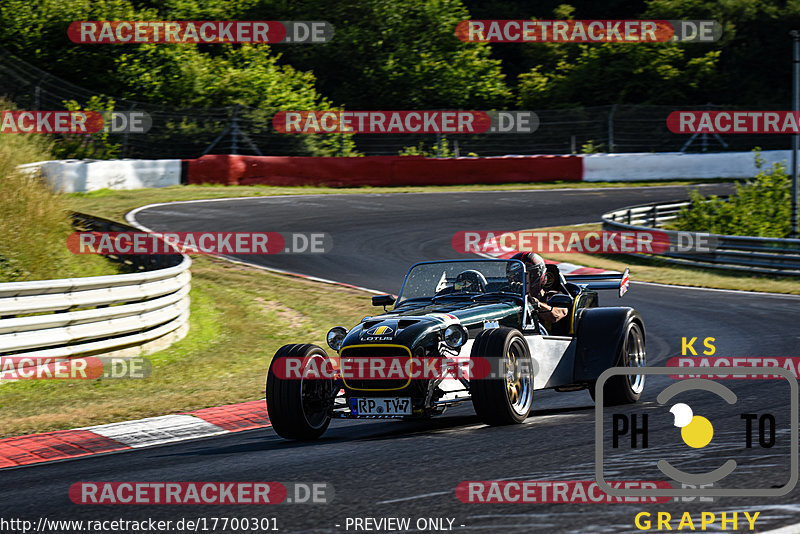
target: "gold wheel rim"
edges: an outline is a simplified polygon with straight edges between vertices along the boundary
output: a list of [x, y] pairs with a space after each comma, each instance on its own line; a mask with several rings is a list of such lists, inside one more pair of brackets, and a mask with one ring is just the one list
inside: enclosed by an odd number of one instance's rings
[[522, 386], [516, 363], [516, 357], [510, 347], [506, 355], [507, 370], [506, 373], [506, 389], [509, 400], [512, 404], [516, 404], [521, 396]]

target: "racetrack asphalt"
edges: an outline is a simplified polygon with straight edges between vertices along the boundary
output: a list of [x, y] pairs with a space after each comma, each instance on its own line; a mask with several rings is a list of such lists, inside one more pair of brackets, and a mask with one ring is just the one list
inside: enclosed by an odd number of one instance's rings
[[[638, 532], [633, 518], [640, 511], [655, 513], [671, 512], [675, 530], [682, 512], [691, 512], [698, 531], [701, 512], [740, 512], [739, 529], [748, 525], [741, 512], [761, 512], [756, 524], [759, 532], [800, 521], [799, 489], [780, 497], [726, 497], [714, 502], [672, 502], [664, 504], [465, 504], [454, 496], [458, 482], [473, 480], [590, 480], [594, 478], [594, 406], [587, 392], [558, 393], [536, 392], [533, 415], [523, 425], [490, 429], [479, 422], [469, 403], [426, 422], [334, 421], [321, 440], [309, 444], [284, 441], [269, 428], [189, 442], [5, 471], [0, 476], [0, 507], [3, 517], [66, 519], [171, 519], [206, 517], [276, 517], [280, 532], [346, 532], [347, 518], [410, 517], [413, 525], [418, 518], [451, 518], [454, 530], [474, 532]], [[628, 205], [687, 198], [683, 187], [415, 194], [377, 194], [271, 197], [154, 206], [136, 213], [137, 222], [155, 231], [282, 231], [327, 232], [333, 237], [334, 249], [325, 255], [242, 256], [238, 259], [397, 294], [405, 271], [416, 261], [457, 257], [449, 239], [460, 230], [507, 230], [598, 221], [603, 212]], [[682, 337], [713, 338], [717, 356], [794, 356], [798, 349], [798, 297], [635, 284], [620, 302], [612, 292], [600, 294], [600, 305], [627, 305], [637, 307], [646, 323], [648, 365], [663, 365], [669, 357], [680, 355]], [[272, 506], [82, 506], [71, 503], [66, 492], [75, 481], [241, 481], [328, 482], [335, 490], [332, 504], [283, 504]], [[709, 470], [743, 449], [739, 434], [733, 435], [741, 413], [720, 402], [701, 403], [703, 415], [721, 427], [720, 438], [730, 438], [730, 447], [717, 447], [708, 462], [694, 450], [676, 455]], [[726, 381], [752, 412], [775, 414], [778, 422], [786, 420], [787, 399], [771, 381]], [[781, 484], [786, 434], [779, 431], [779, 445], [735, 478], [736, 485], [762, 488]], [[615, 409], [622, 414], [644, 407], [652, 410], [650, 434], [657, 437], [675, 430], [670, 419], [658, 418], [655, 397], [669, 378], [649, 378], [641, 407]], [[636, 479], [636, 459], [654, 459], [647, 450], [610, 453], [610, 478]], [[731, 187], [719, 184], [703, 187], [705, 193], [728, 193]], [[698, 403], [708, 401], [701, 392], [688, 397]], [[676, 440], [675, 450], [689, 449]]]

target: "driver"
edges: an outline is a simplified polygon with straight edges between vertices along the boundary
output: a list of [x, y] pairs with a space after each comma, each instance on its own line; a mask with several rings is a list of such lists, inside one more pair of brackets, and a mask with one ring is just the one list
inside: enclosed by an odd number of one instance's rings
[[457, 275], [453, 285], [453, 292], [480, 292], [482, 293], [486, 291], [487, 282], [486, 279], [482, 273], [476, 270], [465, 270]]
[[549, 306], [546, 302], [552, 295], [559, 293], [556, 291], [545, 292], [543, 286], [546, 274], [546, 268], [545, 263], [542, 257], [535, 253], [529, 252], [519, 252], [509, 259], [520, 260], [524, 264], [527, 277], [528, 295], [528, 300], [537, 314], [539, 319], [544, 323], [548, 330], [557, 322], [566, 317], [568, 310], [567, 308]]

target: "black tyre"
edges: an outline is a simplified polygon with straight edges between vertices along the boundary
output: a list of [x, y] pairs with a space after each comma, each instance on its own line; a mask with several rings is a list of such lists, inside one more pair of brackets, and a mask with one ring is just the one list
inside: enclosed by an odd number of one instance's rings
[[272, 427], [278, 435], [287, 439], [304, 440], [316, 439], [324, 433], [330, 423], [330, 410], [335, 384], [332, 378], [307, 379], [301, 378], [286, 377], [286, 358], [295, 358], [303, 362], [299, 368], [305, 371], [312, 365], [321, 370], [330, 368], [330, 360], [322, 348], [311, 344], [292, 344], [281, 347], [274, 356], [268, 372], [266, 387], [266, 405]]
[[[627, 367], [634, 369], [644, 367], [646, 363], [645, 341], [641, 324], [628, 318], [624, 331], [624, 336], [618, 350], [614, 366]], [[640, 398], [645, 384], [645, 374], [633, 374], [631, 375], [616, 375], [609, 378], [605, 383], [604, 392], [604, 405], [610, 406], [636, 403]], [[595, 385], [589, 388], [591, 397], [595, 401]]]
[[476, 338], [471, 351], [471, 358], [485, 358], [491, 362], [492, 371], [496, 372], [499, 367], [505, 376], [494, 378], [483, 378], [473, 377], [470, 383], [470, 390], [473, 406], [480, 419], [485, 423], [491, 425], [521, 424], [530, 414], [533, 401], [533, 361], [530, 355], [527, 343], [521, 332], [512, 328], [495, 328], [482, 331]]

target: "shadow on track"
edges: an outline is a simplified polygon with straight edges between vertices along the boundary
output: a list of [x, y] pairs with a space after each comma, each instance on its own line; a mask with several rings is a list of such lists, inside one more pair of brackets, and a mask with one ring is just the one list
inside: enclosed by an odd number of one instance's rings
[[[444, 430], [462, 429], [471, 426], [480, 425], [474, 431], [492, 431], [493, 427], [483, 425], [475, 414], [469, 409], [469, 413], [447, 416], [441, 416], [423, 420], [403, 421], [369, 421], [347, 420], [349, 424], [337, 425], [335, 420], [323, 437], [312, 441], [298, 441], [286, 440], [278, 436], [269, 428], [252, 430], [238, 434], [243, 437], [247, 436], [248, 442], [224, 447], [210, 447], [203, 449], [172, 454], [159, 455], [159, 457], [210, 456], [263, 451], [301, 449], [349, 442], [389, 440]], [[555, 415], [579, 412], [592, 412], [595, 406], [577, 406], [575, 407], [563, 407], [534, 410], [524, 426], [535, 425], [537, 416]]]

